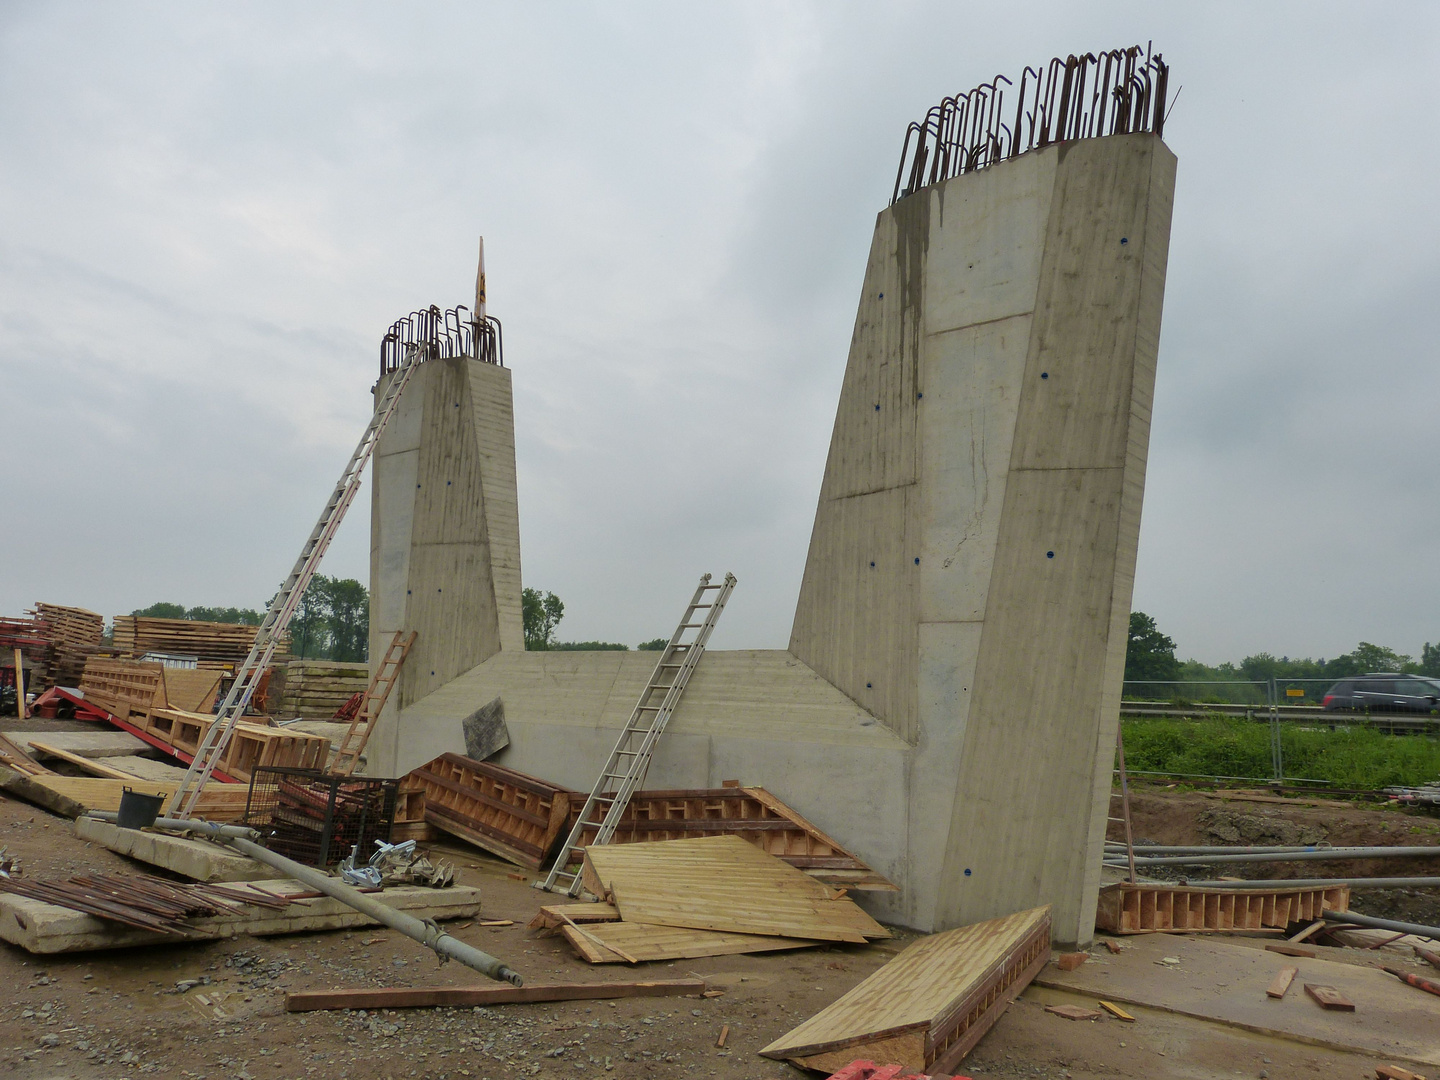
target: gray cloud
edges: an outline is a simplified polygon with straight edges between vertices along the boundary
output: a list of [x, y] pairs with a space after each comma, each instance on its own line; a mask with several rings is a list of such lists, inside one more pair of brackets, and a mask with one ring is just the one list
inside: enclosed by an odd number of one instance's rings
[[[874, 216], [888, 200], [904, 125], [945, 94], [1054, 55], [1154, 38], [1183, 86], [1166, 137], [1181, 159], [1136, 600], [1192, 655], [1214, 661], [1258, 650], [1333, 655], [1365, 637], [1411, 652], [1440, 635], [1437, 616], [1437, 369], [1430, 314], [1437, 278], [1433, 109], [1438, 18], [1429, 6], [1211, 5], [1192, 11], [1134, 4], [1031, 4], [992, 10], [917, 2], [897, 5], [581, 6], [380, 6], [7, 5], [0, 13], [0, 362], [6, 468], [0, 471], [0, 612], [45, 599], [116, 613], [158, 600], [260, 605], [283, 576], [365, 421], [383, 327], [416, 305], [468, 302], [476, 235], [486, 235], [492, 311], [503, 320], [515, 386], [525, 580], [566, 599], [565, 637], [635, 641], [668, 632], [699, 571], [734, 569], [742, 581], [715, 644], [778, 647], [787, 639]], [[364, 579], [368, 571], [368, 498], [362, 495], [325, 568]]]

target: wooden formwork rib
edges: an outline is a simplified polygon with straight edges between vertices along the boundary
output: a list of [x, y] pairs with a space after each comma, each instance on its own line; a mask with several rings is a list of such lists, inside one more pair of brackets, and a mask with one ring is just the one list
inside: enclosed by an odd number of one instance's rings
[[573, 793], [517, 771], [456, 754], [446, 754], [413, 771], [409, 776], [424, 785], [425, 820], [446, 832], [453, 833], [493, 853], [531, 869], [540, 870], [568, 824]]
[[127, 720], [132, 713], [145, 714], [154, 709], [167, 707], [163, 665], [152, 662], [91, 658], [84, 666], [80, 687], [86, 701], [123, 720]]
[[1349, 890], [1348, 886], [1268, 890], [1253, 889], [1197, 888], [1151, 884], [1118, 883], [1101, 888], [1097, 909], [1096, 929], [1112, 934], [1282, 929], [1293, 922], [1317, 920], [1325, 910], [1348, 911]]

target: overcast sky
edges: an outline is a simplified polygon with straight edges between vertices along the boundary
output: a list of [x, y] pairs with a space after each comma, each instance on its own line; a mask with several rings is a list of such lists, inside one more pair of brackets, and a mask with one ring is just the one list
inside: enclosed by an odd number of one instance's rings
[[[1192, 657], [1214, 662], [1259, 651], [1330, 657], [1368, 639], [1413, 654], [1440, 637], [1440, 395], [1435, 112], [1440, 12], [1434, 5], [883, 4], [575, 5], [76, 4], [3, 2], [0, 14], [0, 614], [16, 615], [39, 599], [121, 614], [156, 601], [261, 607], [288, 570], [367, 420], [381, 333], [417, 305], [470, 303], [477, 235], [486, 236], [490, 310], [502, 320], [515, 389], [524, 581], [565, 600], [561, 638], [636, 641], [670, 633], [699, 572], [734, 570], [741, 582], [713, 642], [722, 648], [786, 646], [875, 215], [888, 203], [905, 126], [943, 96], [1056, 55], [1155, 41], [1182, 88], [1165, 134], [1180, 163], [1135, 601]], [[369, 478], [322, 571], [368, 579]]]

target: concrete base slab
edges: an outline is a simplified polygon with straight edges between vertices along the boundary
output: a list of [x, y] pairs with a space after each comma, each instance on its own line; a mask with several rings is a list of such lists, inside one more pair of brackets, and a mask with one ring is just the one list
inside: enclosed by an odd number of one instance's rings
[[151, 758], [135, 756], [107, 757], [103, 764], [132, 774], [142, 780], [177, 783], [182, 781], [188, 770], [184, 767]]
[[200, 882], [230, 882], [284, 879], [283, 873], [247, 857], [207, 841], [157, 832], [124, 829], [114, 824], [83, 815], [74, 822], [75, 834], [79, 839], [95, 843], [117, 853]]
[[[223, 939], [241, 935], [266, 936], [376, 925], [372, 920], [328, 896], [298, 901], [286, 909], [252, 908], [189, 922], [190, 936], [167, 935], [133, 928], [22, 896], [0, 894], [0, 938], [35, 954], [51, 954], [156, 945], [183, 944], [190, 941]], [[386, 889], [382, 895], [384, 903], [422, 919], [445, 920], [474, 917], [480, 912], [480, 890], [461, 886], [438, 890], [415, 886]], [[293, 880], [263, 883], [263, 888], [278, 893], [299, 893], [307, 887]]]
[[94, 731], [21, 731], [7, 732], [7, 737], [28, 750], [31, 740], [88, 758], [103, 758], [136, 755], [150, 751], [151, 747], [142, 740], [125, 732], [106, 728]]
[[[1214, 938], [1160, 934], [1127, 939], [1121, 954], [1097, 956], [1069, 973], [1048, 965], [1035, 980], [1036, 985], [1082, 993], [1103, 1000], [1158, 1009], [1230, 1025], [1245, 1030], [1343, 1050], [1373, 1054], [1431, 1065], [1440, 1065], [1440, 1029], [1435, 998], [1375, 968], [1318, 959], [1288, 957], [1246, 945], [1225, 942]], [[1305, 983], [1333, 986], [1357, 1005], [1354, 1013], [1323, 1010], [1304, 991]], [[1286, 996], [1280, 1000], [1268, 998], [1265, 991], [1281, 968], [1294, 966], [1299, 970]], [[1161, 962], [1166, 957], [1179, 959], [1179, 964]]]

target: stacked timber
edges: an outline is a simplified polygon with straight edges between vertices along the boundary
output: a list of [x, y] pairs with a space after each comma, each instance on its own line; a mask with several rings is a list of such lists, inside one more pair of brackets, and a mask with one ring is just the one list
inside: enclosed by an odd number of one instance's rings
[[103, 639], [104, 617], [85, 609], [38, 602], [30, 613], [47, 626], [46, 636], [49, 642], [45, 658], [48, 679], [54, 684], [72, 687], [78, 686], [86, 661], [92, 656], [106, 649]]
[[[150, 653], [195, 657], [199, 667], [218, 670], [233, 669], [245, 660], [254, 644], [257, 627], [241, 624], [207, 622], [195, 620], [158, 618], [145, 616], [116, 616], [114, 622], [114, 646], [122, 656], [135, 658]], [[285, 634], [277, 644], [276, 660], [285, 660], [289, 651], [289, 635]]]
[[281, 718], [301, 717], [306, 719], [325, 720], [332, 719], [354, 694], [364, 692], [370, 683], [369, 664], [307, 659], [290, 661], [286, 666], [283, 690], [270, 702], [270, 712]]

